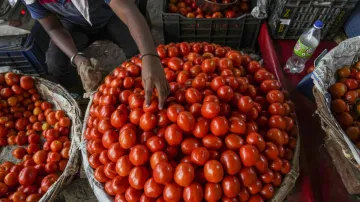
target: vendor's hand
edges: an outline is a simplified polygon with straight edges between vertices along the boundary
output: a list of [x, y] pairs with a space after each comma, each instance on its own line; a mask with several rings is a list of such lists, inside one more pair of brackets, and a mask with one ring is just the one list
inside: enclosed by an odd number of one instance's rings
[[142, 80], [144, 84], [145, 94], [145, 99], [146, 105], [150, 105], [153, 91], [154, 87], [156, 88], [158, 93], [158, 97], [159, 109], [163, 109], [165, 103], [168, 96], [170, 92], [170, 88], [167, 80], [165, 74], [164, 69], [161, 63], [160, 59], [154, 56], [149, 55], [142, 58]]
[[102, 69], [98, 60], [91, 58], [90, 60], [85, 57], [79, 55], [75, 58], [74, 63], [76, 64], [78, 73], [80, 75], [81, 79], [84, 89], [87, 92], [95, 91], [100, 84], [102, 80], [102, 72], [101, 74]]

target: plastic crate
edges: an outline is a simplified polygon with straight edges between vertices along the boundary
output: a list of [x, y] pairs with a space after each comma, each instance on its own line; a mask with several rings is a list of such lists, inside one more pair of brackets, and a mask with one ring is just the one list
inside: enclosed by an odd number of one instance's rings
[[330, 0], [326, 1], [304, 0], [277, 0], [272, 2], [270, 11], [271, 11], [268, 23], [270, 28], [272, 37], [276, 39], [298, 39], [302, 33], [313, 25], [316, 20], [323, 20], [324, 26], [321, 32], [321, 38], [329, 40], [335, 37], [336, 33], [343, 25], [349, 16], [359, 0]]
[[45, 53], [48, 48], [49, 43], [50, 39], [45, 30], [38, 24], [36, 24], [33, 29], [33, 32], [24, 39], [23, 46], [14, 48], [15, 47], [7, 48], [9, 49], [4, 48], [0, 49], [0, 66], [9, 66], [12, 68], [19, 70], [24, 74], [41, 75], [47, 74], [47, 67], [45, 61]]
[[193, 18], [189, 18], [177, 13], [167, 13], [168, 0], [164, 0], [162, 17], [163, 23], [163, 28], [165, 44], [172, 42], [180, 42], [184, 41], [191, 42], [207, 42], [219, 44], [225, 46], [227, 46], [247, 52], [254, 52], [257, 38], [261, 24], [261, 20], [254, 17], [250, 14], [245, 14], [237, 18], [230, 19], [226, 18], [214, 19], [208, 19], [204, 18], [200, 19]]

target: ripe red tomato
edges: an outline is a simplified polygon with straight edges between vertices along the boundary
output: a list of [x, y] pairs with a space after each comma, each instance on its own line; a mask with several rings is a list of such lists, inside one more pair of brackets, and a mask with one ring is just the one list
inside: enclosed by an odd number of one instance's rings
[[258, 149], [254, 146], [249, 144], [246, 144], [240, 148], [240, 152], [239, 152], [242, 162], [245, 166], [252, 166], [256, 164], [256, 163], [260, 158]]
[[18, 180], [21, 185], [30, 185], [34, 183], [36, 179], [37, 175], [37, 171], [34, 167], [30, 166], [23, 168], [19, 174], [18, 179]]

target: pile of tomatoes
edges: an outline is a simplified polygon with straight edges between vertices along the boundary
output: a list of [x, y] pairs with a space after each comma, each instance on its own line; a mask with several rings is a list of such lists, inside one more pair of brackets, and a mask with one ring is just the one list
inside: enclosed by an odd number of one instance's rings
[[[222, 12], [212, 12], [214, 13], [205, 12], [200, 8], [196, 5], [196, 0], [169, 0], [168, 9], [170, 13], [178, 13], [189, 18], [234, 18], [239, 16], [245, 13], [249, 13], [250, 11], [250, 4], [249, 0], [240, 0], [230, 8], [229, 8]], [[219, 2], [220, 1], [211, 0], [214, 2], [225, 4], [228, 4], [233, 2], [233, 0], [223, 0]]]
[[62, 110], [54, 111], [51, 103], [43, 100], [35, 87], [33, 78], [29, 76], [21, 76], [11, 72], [4, 74], [0, 74], [0, 146], [13, 145], [15, 146], [12, 152], [13, 157], [17, 158], [19, 163], [15, 163], [7, 161], [0, 165], [0, 201], [28, 201], [34, 202], [39, 200], [49, 188], [58, 178], [61, 173], [66, 167], [69, 157], [70, 142], [69, 137], [69, 129], [71, 122]]
[[331, 110], [333, 112], [334, 116], [340, 125], [344, 130], [346, 134], [353, 143], [360, 149], [360, 101], [359, 103], [360, 95], [360, 61], [351, 66], [345, 66], [339, 69], [336, 73], [337, 78], [338, 78], [336, 83], [330, 86], [328, 90], [332, 97]]
[[291, 171], [291, 164], [296, 146], [297, 128], [295, 122], [294, 105], [273, 75], [247, 55], [215, 44], [182, 42], [177, 44], [161, 45], [157, 47], [157, 52], [161, 59], [171, 91], [164, 108], [159, 110], [156, 95], [148, 107], [144, 102], [144, 91], [140, 75], [142, 63], [140, 57], [135, 57], [114, 70], [112, 74], [107, 76], [95, 94], [89, 112], [90, 116], [86, 121], [87, 127], [84, 133], [86, 139], [90, 165], [94, 170], [94, 176], [96, 180], [105, 184], [105, 191], [110, 195], [115, 196], [115, 201], [175, 201], [196, 202], [204, 200], [209, 201], [264, 201], [274, 197], [275, 189], [281, 185], [283, 177]]

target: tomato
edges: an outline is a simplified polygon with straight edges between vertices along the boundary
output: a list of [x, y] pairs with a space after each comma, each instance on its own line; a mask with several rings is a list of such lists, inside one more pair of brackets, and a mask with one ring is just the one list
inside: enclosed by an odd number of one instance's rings
[[221, 86], [217, 91], [217, 95], [221, 101], [225, 102], [229, 102], [233, 97], [234, 96], [234, 92], [230, 86], [224, 85], [226, 86]]
[[176, 82], [180, 84], [185, 84], [188, 80], [190, 76], [188, 72], [189, 71], [182, 71], [178, 73], [177, 77]]
[[201, 112], [202, 116], [208, 119], [210, 119], [214, 118], [219, 114], [220, 110], [220, 105], [215, 102], [213, 102], [207, 101], [209, 102], [204, 102], [201, 108]]
[[201, 94], [197, 89], [193, 88], [188, 88], [185, 93], [185, 98], [188, 104], [189, 102], [189, 104], [200, 103], [202, 100], [202, 96]]
[[240, 192], [240, 189], [241, 187], [239, 179], [235, 176], [226, 176], [222, 181], [222, 185], [223, 191], [225, 196], [229, 197], [233, 197], [237, 196]]
[[278, 147], [274, 144], [270, 142], [268, 142], [266, 143], [266, 147], [264, 153], [264, 154], [267, 159], [274, 160], [278, 157], [279, 153]]
[[30, 185], [34, 183], [36, 179], [37, 175], [37, 170], [33, 167], [30, 166], [23, 168], [19, 174], [18, 179], [19, 183], [22, 185]]
[[18, 184], [19, 183], [18, 180], [18, 173], [14, 172], [10, 172], [5, 176], [4, 180], [4, 183], [8, 186], [14, 186]]
[[201, 76], [197, 76], [193, 79], [192, 83], [192, 87], [196, 89], [200, 89], [198, 90], [205, 88], [206, 86], [206, 78], [205, 78]]
[[[125, 152], [123, 148], [122, 148], [118, 142], [116, 142], [114, 143], [110, 146], [108, 150], [108, 154], [107, 154], [109, 159], [113, 162], [117, 162], [118, 158], [124, 154]], [[102, 147], [100, 150], [100, 148], [99, 147], [98, 152], [100, 152], [104, 149]]]
[[165, 185], [163, 191], [163, 196], [164, 200], [168, 202], [173, 201], [180, 201], [182, 198], [182, 191], [183, 193], [182, 187], [175, 183], [169, 183]]
[[204, 165], [210, 157], [210, 154], [208, 150], [204, 147], [196, 147], [198, 148], [194, 148], [191, 153], [191, 162], [197, 165]]
[[[359, 96], [359, 93], [356, 91], [348, 91], [345, 95], [345, 99], [348, 103], [353, 104], [355, 103]], [[9, 104], [10, 106], [10, 103]]]
[[131, 170], [134, 166], [131, 162], [129, 156], [127, 155], [123, 155], [125, 156], [121, 156], [117, 161], [115, 167], [116, 172], [121, 176], [126, 177], [124, 176], [128, 176]]
[[194, 116], [189, 112], [185, 111], [181, 111], [183, 112], [180, 112], [177, 118], [177, 124], [182, 130], [186, 132], [190, 132], [195, 128], [195, 124], [196, 124]]
[[44, 176], [46, 177], [42, 179], [41, 184], [41, 190], [45, 192], [49, 189], [51, 185], [57, 181], [59, 177], [57, 174], [50, 174], [46, 176]]
[[256, 146], [256, 147], [260, 153], [261, 152], [265, 149], [265, 142], [263, 138], [260, 134], [253, 132], [254, 133], [249, 133], [246, 139], [246, 143], [249, 144]]
[[174, 173], [174, 181], [179, 185], [183, 187], [190, 185], [194, 178], [194, 168], [191, 164], [187, 163], [179, 163], [176, 167]]
[[268, 162], [264, 155], [261, 154], [260, 156], [260, 160], [255, 164], [255, 169], [256, 169], [258, 173], [264, 173], [268, 171]]
[[151, 137], [146, 141], [146, 145], [149, 150], [154, 153], [154, 152], [158, 151], [162, 151], [165, 147], [165, 141], [164, 139], [157, 136], [153, 136]]
[[218, 76], [213, 79], [212, 80], [210, 84], [211, 89], [215, 91], [218, 91], [218, 89], [226, 84], [226, 82], [224, 78], [220, 76]]
[[94, 176], [95, 179], [100, 182], [105, 182], [109, 180], [105, 174], [104, 171], [104, 165], [102, 165], [100, 166], [95, 169]]
[[21, 147], [19, 147], [17, 148], [12, 151], [12, 155], [16, 158], [18, 159], [22, 159], [27, 153], [26, 149]]
[[258, 149], [254, 146], [249, 144], [246, 144], [240, 148], [240, 152], [239, 152], [242, 163], [246, 166], [252, 166], [256, 164], [256, 163], [260, 158]]
[[252, 99], [248, 96], [244, 96], [240, 98], [238, 102], [238, 107], [239, 111], [243, 113], [247, 113], [250, 112], [254, 105], [254, 103]]
[[165, 131], [165, 139], [167, 143], [171, 146], [173, 146], [180, 145], [182, 138], [182, 131], [179, 126], [175, 125], [177, 124], [173, 124], [169, 126], [168, 126]]
[[220, 161], [223, 166], [226, 173], [230, 175], [234, 175], [238, 173], [239, 172], [241, 168], [241, 164], [240, 157], [234, 151], [230, 150], [226, 150], [221, 154]]
[[116, 164], [113, 162], [109, 162], [111, 163], [107, 163], [104, 167], [104, 172], [105, 176], [109, 178], [109, 179], [113, 179], [118, 175], [116, 171], [115, 172], [115, 168]]
[[129, 184], [134, 188], [139, 190], [144, 188], [144, 186], [146, 182], [149, 177], [149, 174], [146, 168], [142, 166], [137, 166], [132, 169], [129, 174]]
[[88, 159], [90, 166], [95, 169], [96, 168], [102, 165], [102, 164], [99, 159], [100, 154], [99, 153], [95, 153], [91, 155], [90, 155]]
[[184, 111], [184, 107], [178, 104], [172, 104], [172, 105], [168, 107], [167, 112], [167, 116], [169, 119], [169, 120], [173, 122], [177, 122], [177, 118], [180, 112]]
[[221, 181], [224, 175], [224, 171], [222, 165], [219, 161], [215, 160], [210, 160], [206, 162], [204, 166], [204, 175], [206, 179], [208, 182], [217, 183]]
[[26, 199], [26, 195], [22, 192], [21, 191], [17, 191], [13, 193], [9, 196], [9, 198], [10, 200], [16, 202], [24, 201]]
[[134, 124], [138, 125], [140, 121], [140, 118], [144, 113], [143, 109], [137, 108], [133, 110], [130, 113], [129, 117], [129, 121]]
[[37, 144], [32, 143], [30, 144], [29, 144], [26, 150], [27, 150], [27, 153], [32, 155], [33, 154], [40, 150], [40, 146]]
[[12, 72], [7, 72], [6, 74], [5, 72], [4, 80], [5, 78], [5, 83], [10, 86], [14, 85], [19, 84], [20, 80], [20, 77], [16, 74]]
[[111, 115], [110, 122], [113, 127], [117, 128], [121, 128], [127, 121], [128, 113], [124, 110], [122, 110], [118, 109], [114, 111]]
[[198, 138], [202, 138], [206, 136], [204, 135], [207, 135], [210, 127], [210, 122], [206, 119], [202, 117], [200, 117], [195, 125], [193, 130], [192, 132], [194, 136]]
[[193, 182], [193, 183], [185, 187], [184, 186], [183, 195], [183, 200], [186, 202], [201, 202], [203, 198], [203, 192], [202, 187], [199, 183], [195, 182]]
[[57, 162], [61, 160], [61, 156], [60, 154], [56, 152], [50, 151], [48, 154], [47, 158], [47, 162]]
[[5, 183], [1, 182], [0, 183], [0, 197], [1, 197], [5, 196], [8, 192], [8, 187]]
[[246, 130], [246, 125], [244, 121], [239, 119], [233, 119], [229, 121], [229, 131], [232, 133], [240, 134], [244, 134]]
[[216, 64], [214, 60], [210, 59], [206, 59], [202, 61], [201, 68], [204, 73], [210, 73], [214, 72], [216, 68]]
[[137, 145], [133, 147], [132, 147], [129, 154], [129, 158], [132, 164], [136, 166], [139, 166], [144, 164], [148, 161], [149, 157], [149, 152], [146, 146], [142, 145]]
[[203, 145], [208, 149], [220, 149], [222, 146], [222, 140], [218, 137], [214, 135], [206, 135], [202, 140]]
[[228, 122], [226, 118], [222, 116], [218, 116], [218, 117], [213, 118], [210, 124], [210, 130], [212, 133], [213, 134], [217, 136], [221, 136], [225, 135], [228, 131], [229, 130], [229, 126]]
[[32, 202], [39, 201], [41, 198], [42, 197], [41, 194], [34, 193], [29, 195], [28, 195], [25, 200], [25, 201], [30, 202]]
[[139, 124], [140, 128], [144, 130], [145, 131], [149, 131], [155, 128], [156, 127], [156, 123], [157, 123], [156, 117], [153, 113], [149, 112], [145, 112], [140, 118]]
[[174, 71], [181, 71], [184, 64], [184, 63], [181, 59], [176, 57], [173, 57], [169, 59], [167, 64], [168, 68], [172, 69]]
[[[126, 190], [129, 185], [128, 178], [125, 178], [120, 176], [116, 176], [111, 182], [110, 180], [112, 191], [116, 194], [124, 194]], [[116, 202], [116, 199], [115, 200]]]
[[138, 190], [130, 186], [126, 189], [125, 196], [125, 198], [127, 202], [135, 202], [139, 201], [141, 196], [142, 192], [141, 190]]
[[277, 115], [274, 115], [269, 118], [269, 126], [272, 128], [277, 128], [281, 130], [285, 130], [286, 128], [286, 122], [281, 116]]
[[244, 144], [244, 142], [243, 137], [242, 139], [239, 135], [233, 134], [229, 134], [225, 137], [225, 141], [224, 141], [227, 148], [235, 151], [239, 151], [239, 150]]
[[112, 129], [105, 131], [105, 133], [103, 133], [102, 138], [102, 143], [104, 147], [108, 149], [112, 144], [118, 141], [119, 135], [115, 130], [110, 130]]
[[149, 178], [146, 182], [144, 186], [144, 194], [148, 197], [152, 198], [156, 198], [161, 195], [162, 195], [163, 189], [163, 185], [158, 184], [153, 178]]
[[[173, 172], [176, 176], [177, 171], [175, 168], [175, 173], [173, 167], [167, 161], [163, 160], [163, 161], [158, 162], [155, 166], [152, 174], [155, 181], [156, 182], [160, 184], [165, 184], [171, 182], [173, 178]], [[194, 175], [193, 172], [192, 175]], [[175, 178], [174, 180], [176, 181]], [[185, 177], [184, 175], [183, 177]], [[179, 185], [181, 185], [180, 183]]]

